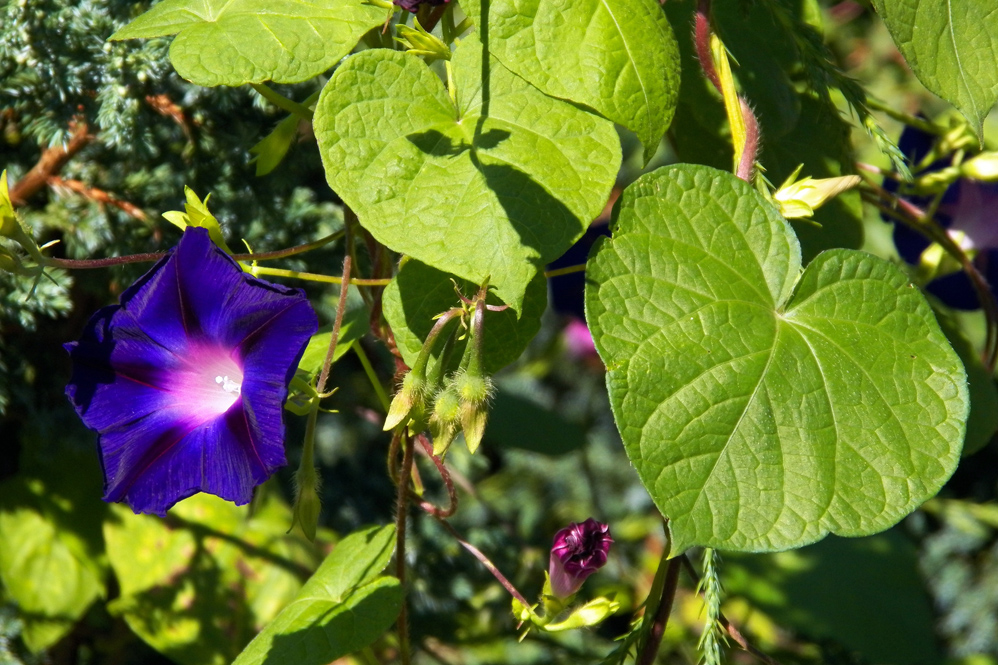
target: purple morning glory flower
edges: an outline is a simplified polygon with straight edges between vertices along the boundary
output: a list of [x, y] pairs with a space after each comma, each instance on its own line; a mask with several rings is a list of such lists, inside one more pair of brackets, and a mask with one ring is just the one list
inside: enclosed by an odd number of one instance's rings
[[421, 5], [426, 4], [433, 6], [438, 6], [449, 2], [449, 0], [393, 0], [393, 4], [394, 4], [411, 13], [416, 13]]
[[[947, 230], [957, 243], [972, 255], [974, 264], [992, 288], [998, 284], [998, 183], [987, 183], [964, 177], [949, 185], [941, 200], [935, 218]], [[962, 270], [931, 280], [924, 288], [950, 307], [963, 310], [974, 310], [980, 307], [979, 299], [969, 277]], [[895, 223], [893, 238], [900, 255], [908, 264], [919, 265], [923, 254], [932, 244], [926, 237], [903, 224]], [[899, 148], [916, 163], [923, 159], [931, 149], [936, 137], [915, 127], [906, 127], [899, 141]], [[934, 197], [907, 195], [904, 199], [921, 208], [927, 207]], [[942, 169], [949, 165], [945, 160], [938, 160], [924, 169], [922, 174]], [[889, 191], [897, 191], [899, 184], [889, 178], [883, 185]]]
[[66, 392], [84, 423], [98, 433], [98, 447], [105, 480], [105, 501], [127, 501], [135, 512], [164, 515], [173, 504], [202, 490], [242, 505], [252, 500], [252, 490], [285, 463], [283, 412], [288, 385], [310, 337], [317, 331], [317, 317], [303, 292], [254, 278], [211, 242], [205, 229], [188, 227], [177, 247], [121, 295], [120, 304], [102, 308], [89, 320], [79, 341], [65, 345], [74, 366]]
[[597, 522], [594, 518], [589, 518], [585, 522], [572, 524], [562, 529], [555, 535], [549, 562], [549, 575], [552, 594], [560, 598], [566, 598], [576, 593], [587, 578], [607, 562], [608, 553], [613, 540], [610, 534], [608, 525]]

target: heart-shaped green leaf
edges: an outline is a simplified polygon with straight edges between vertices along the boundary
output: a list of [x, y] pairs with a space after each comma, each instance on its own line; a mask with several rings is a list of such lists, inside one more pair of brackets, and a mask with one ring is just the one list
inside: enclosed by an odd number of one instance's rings
[[983, 143], [983, 121], [998, 99], [998, 24], [998, 12], [993, 2], [980, 2], [969, 0], [921, 0], [917, 2], [894, 0], [873, 0], [874, 6], [911, 69], [926, 88], [953, 104], [971, 123], [979, 138]]
[[452, 61], [457, 100], [453, 102], [439, 77], [417, 56], [383, 49], [364, 51], [344, 61], [323, 90], [315, 112], [315, 130], [329, 184], [356, 213], [362, 225], [384, 244], [436, 268], [480, 284], [487, 278], [501, 299], [519, 311], [525, 289], [543, 265], [565, 252], [602, 210], [614, 182], [621, 158], [619, 140], [611, 122], [541, 93], [491, 58], [483, 64], [481, 43], [473, 36], [463, 39]]
[[[579, 0], [557, 3], [538, 0], [468, 0], [461, 4], [477, 24], [486, 27], [489, 51], [508, 68], [549, 95], [583, 104], [635, 132], [644, 146], [646, 163], [653, 156], [673, 117], [679, 88], [680, 65], [677, 44], [670, 25], [657, 0]], [[488, 12], [487, 22], [480, 19], [484, 7]]]
[[294, 83], [310, 79], [324, 72], [349, 53], [365, 33], [384, 23], [386, 11], [361, 0], [164, 0], [111, 36], [112, 40], [156, 37], [178, 34], [170, 48], [170, 60], [182, 77], [202, 86], [236, 86], [267, 81]]
[[829, 532], [855, 537], [886, 529], [937, 492], [956, 467], [963, 441], [968, 405], [966, 374], [921, 293], [892, 264], [853, 249], [822, 252], [800, 276], [800, 247], [788, 224], [752, 187], [729, 174], [703, 166], [681, 165], [648, 174], [626, 189], [617, 212], [613, 239], [599, 244], [587, 270], [587, 314], [597, 347], [608, 368], [607, 382], [614, 414], [629, 456], [660, 510], [670, 519], [674, 553], [695, 545], [751, 551], [788, 549], [816, 541]]

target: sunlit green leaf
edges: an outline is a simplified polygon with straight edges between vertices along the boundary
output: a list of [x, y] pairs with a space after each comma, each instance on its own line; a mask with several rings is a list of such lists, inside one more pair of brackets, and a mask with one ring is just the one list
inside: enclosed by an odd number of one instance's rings
[[166, 520], [148, 515], [136, 515], [124, 507], [115, 507], [114, 518], [105, 525], [108, 555], [122, 591], [120, 597], [108, 606], [111, 611], [124, 617], [130, 628], [152, 647], [182, 665], [227, 664], [300, 591], [303, 581], [319, 562], [315, 548], [298, 535], [286, 533], [292, 521], [289, 508], [269, 494], [250, 518], [247, 509], [209, 495], [199, 494], [174, 506]]
[[979, 137], [983, 140], [983, 121], [998, 99], [998, 12], [993, 3], [968, 0], [873, 0], [874, 7], [883, 20], [896, 44], [915, 75], [926, 88], [954, 105], [970, 122]]
[[115, 40], [177, 35], [170, 47], [170, 58], [178, 73], [184, 78], [203, 86], [227, 85], [232, 86], [269, 81], [281, 83], [295, 83], [310, 79], [324, 72], [349, 53], [365, 33], [384, 23], [386, 11], [362, 0], [322, 0], [316, 3], [305, 0], [164, 0], [110, 37]]
[[344, 62], [322, 92], [315, 113], [315, 130], [329, 183], [358, 216], [360, 223], [384, 244], [436, 268], [479, 284], [489, 278], [500, 299], [519, 310], [527, 286], [544, 265], [565, 252], [602, 210], [614, 182], [621, 159], [618, 136], [610, 122], [539, 92], [492, 58], [483, 65], [481, 44], [471, 35], [463, 39], [452, 60], [457, 102], [453, 102], [439, 77], [417, 56], [382, 49], [363, 51]]
[[394, 527], [369, 528], [352, 534], [339, 543], [332, 553], [309, 580], [295, 599], [260, 634], [235, 661], [234, 665], [323, 665], [368, 645], [394, 622], [400, 611], [403, 593], [397, 578], [380, 576], [394, 550]]
[[599, 245], [587, 272], [587, 315], [599, 353], [607, 365], [611, 403], [628, 455], [660, 510], [669, 518], [675, 552], [697, 545], [749, 551], [787, 549], [816, 541], [829, 532], [854, 536], [875, 533], [890, 526], [938, 491], [958, 463], [968, 409], [966, 374], [921, 293], [892, 264], [859, 251], [833, 250], [822, 253], [800, 274], [800, 249], [790, 227], [754, 189], [732, 175], [706, 167], [683, 165], [650, 173], [625, 190], [612, 239]]
[[[479, 33], [484, 40], [487, 33], [489, 51], [508, 68], [549, 95], [583, 104], [635, 132], [643, 144], [646, 163], [654, 155], [674, 113], [679, 85], [679, 60], [675, 37], [660, 5], [656, 0], [578, 0], [568, 3], [554, 3], [537, 0], [470, 0], [461, 5], [480, 26]], [[484, 7], [488, 12], [488, 21], [480, 19]]]
[[[57, 488], [49, 488], [41, 480], [16, 477], [6, 480], [0, 487], [0, 580], [12, 600], [16, 601], [24, 624], [23, 637], [27, 646], [34, 651], [39, 651], [52, 645], [67, 633], [93, 602], [105, 594], [104, 569], [99, 562], [92, 541], [99, 538], [99, 523], [93, 524], [94, 513], [81, 519], [75, 518], [74, 510], [85, 508], [71, 502]], [[87, 530], [97, 527], [97, 533], [89, 534]]]

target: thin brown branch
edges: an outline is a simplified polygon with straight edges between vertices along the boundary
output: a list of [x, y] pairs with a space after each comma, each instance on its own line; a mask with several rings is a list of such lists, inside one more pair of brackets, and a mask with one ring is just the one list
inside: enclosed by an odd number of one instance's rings
[[[396, 521], [396, 576], [404, 590], [406, 581], [406, 554], [405, 545], [410, 477], [412, 472], [414, 447], [412, 439], [406, 434], [402, 434], [403, 458], [397, 488]], [[403, 599], [397, 625], [401, 661], [403, 665], [409, 665], [411, 659], [409, 633], [408, 629], [407, 602]]]
[[669, 618], [678, 586], [678, 578], [681, 565], [680, 556], [669, 561], [662, 593], [647, 639], [640, 653], [636, 658], [635, 665], [651, 665], [655, 661]]
[[68, 161], [95, 137], [89, 133], [88, 125], [80, 119], [72, 123], [69, 128], [73, 133], [71, 139], [63, 145], [51, 147], [43, 151], [37, 163], [15, 184], [9, 190], [11, 202], [15, 205], [23, 205], [35, 194], [43, 188], [51, 177], [57, 176]]
[[165, 94], [145, 96], [145, 100], [153, 110], [162, 115], [173, 120], [180, 126], [188, 140], [192, 140], [192, 129], [191, 124], [181, 108], [176, 104]]
[[64, 189], [70, 191], [101, 204], [118, 208], [130, 216], [143, 222], [148, 222], [148, 217], [142, 209], [131, 203], [118, 198], [101, 189], [89, 187], [80, 181], [71, 179], [67, 180], [55, 175], [48, 177], [46, 183], [55, 190]]
[[420, 507], [434, 517], [445, 518], [452, 516], [456, 512], [458, 505], [458, 499], [456, 489], [449, 470], [439, 456], [433, 454], [433, 449], [432, 445], [424, 434], [418, 434], [417, 439], [420, 445], [419, 451], [432, 461], [436, 467], [439, 474], [447, 489], [448, 497], [448, 508], [441, 508], [428, 501], [420, 501]]

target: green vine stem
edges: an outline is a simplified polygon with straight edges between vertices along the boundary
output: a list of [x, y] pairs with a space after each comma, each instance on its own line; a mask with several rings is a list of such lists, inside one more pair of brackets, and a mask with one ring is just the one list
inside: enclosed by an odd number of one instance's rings
[[313, 117], [313, 112], [309, 106], [317, 100], [319, 95], [318, 91], [309, 96], [303, 103], [299, 103], [285, 97], [263, 83], [250, 83], [251, 87], [263, 97], [279, 108], [290, 113], [298, 116], [303, 119], [311, 121]]

